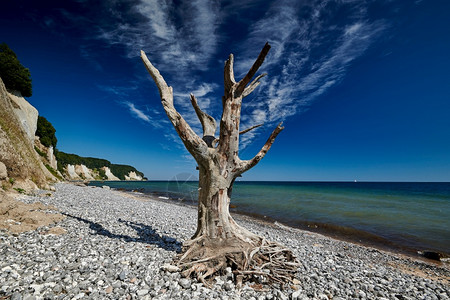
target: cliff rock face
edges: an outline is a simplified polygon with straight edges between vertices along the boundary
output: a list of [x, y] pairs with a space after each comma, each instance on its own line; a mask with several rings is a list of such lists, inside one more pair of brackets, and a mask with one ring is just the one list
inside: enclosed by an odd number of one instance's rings
[[55, 170], [57, 170], [57, 162], [56, 158], [54, 154], [54, 151], [53, 146], [50, 146], [47, 151], [47, 160], [48, 160], [51, 167]]
[[49, 166], [55, 170], [57, 170], [57, 161], [54, 152], [53, 146], [47, 147], [43, 145], [40, 141], [40, 137], [36, 136], [34, 138], [34, 145], [42, 154], [43, 152], [44, 163], [49, 165]]
[[128, 181], [141, 181], [144, 179], [141, 176], [137, 175], [134, 171], [130, 171], [128, 175], [129, 176], [125, 175], [125, 179]]
[[14, 94], [8, 93], [10, 99], [13, 106], [13, 110], [19, 121], [22, 125], [22, 127], [25, 131], [31, 143], [33, 143], [37, 126], [38, 113], [37, 109], [33, 106], [21, 96], [19, 92], [15, 92]]
[[76, 173], [82, 178], [88, 180], [94, 180], [94, 176], [92, 176], [92, 170], [91, 170], [84, 165], [75, 165], [75, 173]]
[[110, 169], [111, 168], [105, 167], [101, 168], [105, 171], [105, 174], [107, 178], [107, 180], [113, 181], [120, 180], [120, 179], [113, 174]]
[[6, 180], [7, 178], [7, 174], [8, 176], [7, 172], [6, 165], [2, 162], [0, 162], [0, 180]]
[[[65, 172], [67, 179], [72, 180], [102, 180], [117, 181], [122, 180], [113, 174], [110, 168], [105, 166], [100, 169], [104, 171], [104, 175], [106, 178], [101, 176], [99, 171], [95, 169], [93, 170], [89, 168], [82, 164], [80, 165], [74, 165], [68, 164], [65, 168]], [[135, 172], [131, 171], [128, 175], [125, 175], [125, 180], [141, 181], [143, 178]]]
[[66, 166], [66, 170], [69, 177], [69, 179], [78, 180], [82, 179], [81, 178], [75, 171], [75, 166], [73, 165], [69, 164]]
[[28, 190], [37, 188], [37, 187], [49, 189], [48, 182], [57, 180], [46, 168], [34, 148], [34, 134], [37, 127], [37, 110], [33, 107], [24, 99], [15, 95], [9, 94], [0, 78], [0, 161], [6, 168], [6, 176], [4, 180], [0, 179], [3, 188], [12, 188]]

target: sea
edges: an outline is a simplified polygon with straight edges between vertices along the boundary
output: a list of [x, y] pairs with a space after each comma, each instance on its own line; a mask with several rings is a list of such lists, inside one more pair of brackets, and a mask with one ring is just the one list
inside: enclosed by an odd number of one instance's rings
[[[230, 207], [230, 211], [293, 227], [321, 233], [341, 239], [402, 252], [416, 253], [420, 251], [437, 251], [448, 256], [450, 252], [450, 183], [400, 182], [298, 182], [240, 181], [234, 183]], [[156, 197], [163, 201], [171, 201], [187, 205], [197, 205], [198, 189], [198, 181], [169, 180], [171, 181], [113, 181], [91, 182], [90, 185], [100, 186], [107, 185], [113, 188]]]

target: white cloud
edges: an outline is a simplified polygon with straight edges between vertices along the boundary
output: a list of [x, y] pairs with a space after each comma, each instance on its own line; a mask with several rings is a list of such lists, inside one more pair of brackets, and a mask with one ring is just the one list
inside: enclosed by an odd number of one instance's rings
[[130, 102], [124, 102], [124, 103], [128, 108], [133, 116], [134, 117], [148, 123], [152, 123], [152, 122], [151, 118], [142, 111], [136, 108], [134, 104]]
[[[172, 72], [176, 71], [179, 75], [184, 74], [197, 70], [206, 70], [217, 48], [219, 38], [217, 32], [219, 13], [219, 3], [207, 0], [183, 1], [176, 7], [171, 1], [157, 0], [141, 0], [132, 5], [129, 9], [120, 13], [116, 20], [117, 24], [113, 27], [109, 24], [99, 24], [97, 37], [111, 44], [120, 44], [125, 46], [128, 57], [133, 58], [137, 57], [141, 49], [147, 53], [152, 62], [156, 62], [159, 69], [166, 72]], [[130, 25], [130, 17], [134, 22]]]
[[151, 28], [155, 37], [165, 40], [171, 40], [175, 38], [176, 31], [174, 25], [169, 22], [170, 7], [166, 1], [156, 0], [144, 0], [136, 6], [136, 10], [144, 16], [148, 17], [148, 27]]
[[[351, 62], [361, 56], [385, 28], [386, 24], [381, 21], [368, 21], [366, 14], [366, 1], [353, 1], [341, 2], [336, 5], [345, 5], [349, 13], [344, 20], [340, 19], [340, 23], [334, 23], [329, 5], [330, 1], [309, 1], [306, 5], [296, 1], [275, 1], [266, 15], [253, 26], [244, 48], [248, 49], [245, 53], [244, 62], [254, 57], [255, 47], [261, 47], [266, 40], [273, 46], [262, 69], [269, 74], [265, 82], [254, 93], [258, 101], [242, 104], [248, 106], [245, 110], [250, 116], [242, 119], [243, 127], [248, 127], [260, 123], [262, 110], [266, 113], [265, 118], [268, 123], [282, 121], [291, 116], [307, 110], [314, 100], [343, 79]], [[299, 19], [298, 14], [308, 10], [312, 11], [309, 17]], [[245, 146], [253, 136], [241, 139], [241, 145]]]
[[[198, 77], [192, 75], [199, 71], [206, 71], [213, 61], [219, 42], [217, 31], [220, 22], [220, 4], [214, 1], [204, 0], [188, 0], [182, 1], [176, 7], [171, 1], [157, 0], [143, 0], [131, 5], [128, 11], [119, 12], [116, 26], [98, 26], [99, 32], [96, 37], [101, 39], [112, 45], [117, 44], [125, 46], [126, 53], [129, 58], [136, 58], [142, 48], [150, 59], [166, 78], [168, 84], [174, 87], [174, 99], [175, 105], [179, 111], [196, 132], [200, 133], [201, 127], [196, 115], [190, 104], [189, 93], [193, 93], [198, 98], [200, 107], [206, 111], [210, 108], [211, 100], [208, 96], [219, 86], [214, 83], [203, 83]], [[130, 16], [139, 21], [130, 24]]]
[[[114, 10], [114, 19], [91, 27], [97, 29], [94, 38], [99, 38], [111, 45], [118, 44], [123, 45], [129, 58], [136, 58], [142, 48], [150, 59], [166, 78], [168, 84], [174, 87], [174, 105], [198, 134], [202, 129], [189, 100], [189, 92], [197, 97], [200, 107], [217, 119], [221, 101], [215, 97], [223, 85], [210, 81], [203, 83], [198, 74], [206, 71], [227, 57], [216, 57], [223, 42], [232, 39], [233, 32], [220, 32], [224, 28], [231, 28], [237, 15], [249, 24], [247, 32], [240, 30], [238, 40], [239, 44], [235, 58], [235, 73], [238, 81], [248, 70], [267, 40], [273, 46], [260, 71], [269, 75], [243, 104], [242, 129], [264, 122], [268, 127], [293, 115], [307, 110], [317, 97], [325, 93], [343, 79], [351, 63], [363, 55], [366, 50], [387, 26], [383, 21], [370, 20], [367, 10], [371, 0], [310, 0], [306, 1], [288, 0], [267, 1], [253, 0], [228, 1], [182, 0], [176, 6], [172, 1], [156, 0], [126, 2], [131, 6], [123, 10]], [[165, 118], [165, 114], [156, 114], [138, 109], [133, 103], [127, 101], [131, 114], [149, 124], [152, 116], [159, 120]], [[251, 19], [241, 12], [256, 7], [263, 12], [258, 20]], [[244, 135], [240, 142], [244, 146], [256, 137], [259, 133], [257, 129]], [[117, 87], [103, 87], [118, 96], [126, 97], [127, 91]], [[83, 48], [83, 55], [88, 56], [89, 48]], [[109, 6], [117, 5], [116, 1], [108, 0]], [[72, 16], [76, 22], [89, 22]]]

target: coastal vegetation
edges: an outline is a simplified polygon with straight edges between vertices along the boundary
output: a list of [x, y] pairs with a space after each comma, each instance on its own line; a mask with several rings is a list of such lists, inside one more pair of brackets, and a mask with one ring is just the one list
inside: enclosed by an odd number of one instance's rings
[[73, 165], [84, 165], [90, 169], [97, 169], [101, 177], [98, 179], [106, 179], [106, 175], [104, 170], [101, 170], [101, 168], [106, 167], [110, 168], [111, 172], [121, 180], [126, 180], [125, 176], [131, 172], [135, 172], [138, 176], [144, 177], [144, 174], [132, 166], [129, 165], [113, 164], [109, 161], [105, 159], [96, 158], [90, 157], [82, 157], [78, 155], [74, 154], [67, 153], [60, 151], [55, 151], [55, 155], [58, 162], [58, 169], [61, 173], [65, 173], [65, 169], [68, 164]]
[[52, 146], [55, 150], [56, 148], [57, 141], [56, 134], [55, 136], [56, 131], [52, 124], [44, 117], [42, 116], [38, 116], [37, 125], [37, 129], [35, 134], [40, 138], [40, 142], [45, 146], [48, 147]]
[[21, 64], [13, 50], [12, 51], [6, 43], [2, 43], [0, 46], [0, 75], [8, 91], [16, 91], [20, 92], [22, 96], [27, 97], [32, 96], [32, 83], [30, 71]]
[[168, 117], [186, 148], [198, 163], [199, 175], [199, 187], [197, 229], [193, 237], [184, 243], [182, 251], [175, 262], [186, 278], [193, 275], [207, 286], [208, 280], [226, 272], [226, 268], [231, 268], [236, 276], [237, 285], [241, 286], [244, 281], [258, 281], [258, 283], [279, 284], [292, 284], [297, 272], [299, 265], [291, 250], [275, 242], [268, 241], [264, 238], [251, 232], [237, 224], [229, 213], [230, 200], [234, 182], [242, 174], [257, 165], [270, 149], [277, 136], [283, 129], [281, 123], [276, 127], [260, 151], [251, 160], [241, 160], [238, 155], [240, 135], [260, 126], [256, 125], [245, 130], [240, 130], [241, 107], [243, 98], [252, 93], [266, 74], [262, 74], [253, 79], [263, 62], [270, 49], [270, 45], [266, 43], [250, 70], [240, 81], [236, 82], [234, 75], [234, 58], [231, 53], [225, 64], [224, 77], [225, 93], [222, 99], [223, 109], [218, 137], [216, 137], [217, 125], [215, 119], [201, 109], [194, 95], [190, 95], [191, 103], [202, 125], [203, 137], [198, 136], [175, 108], [173, 102], [173, 90], [166, 82], [159, 72], [148, 59], [145, 53], [141, 50], [141, 57], [149, 73], [158, 87], [163, 107]]

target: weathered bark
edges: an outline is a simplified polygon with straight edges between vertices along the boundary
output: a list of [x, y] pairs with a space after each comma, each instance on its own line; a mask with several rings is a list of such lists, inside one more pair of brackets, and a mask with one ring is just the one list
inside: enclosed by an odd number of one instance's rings
[[199, 137], [176, 110], [173, 104], [173, 93], [157, 69], [152, 65], [142, 50], [141, 57], [159, 90], [162, 104], [168, 117], [187, 149], [198, 163], [199, 175], [199, 189], [197, 229], [191, 240], [185, 242], [177, 264], [184, 269], [183, 275], [189, 276], [194, 272], [201, 281], [228, 266], [232, 267], [238, 281], [245, 279], [251, 279], [255, 276], [261, 276], [269, 282], [287, 282], [295, 276], [297, 265], [291, 252], [280, 245], [269, 242], [238, 225], [229, 213], [229, 207], [233, 184], [236, 178], [253, 167], [264, 157], [283, 128], [280, 122], [260, 151], [251, 160], [240, 160], [239, 155], [239, 136], [262, 125], [257, 125], [240, 132], [241, 107], [243, 98], [247, 96], [260, 84], [259, 80], [267, 74], [260, 75], [250, 82], [262, 64], [271, 46], [267, 42], [255, 62], [243, 79], [238, 82], [235, 81], [233, 68], [234, 58], [231, 53], [225, 64], [224, 73], [224, 95], [222, 99], [223, 111], [220, 123], [219, 138], [215, 137], [217, 127], [215, 119], [201, 110], [195, 97], [191, 94], [190, 99], [203, 128], [203, 138]]

